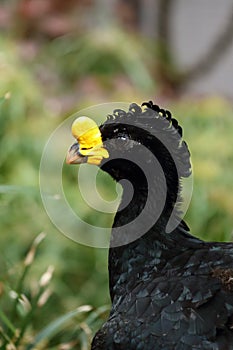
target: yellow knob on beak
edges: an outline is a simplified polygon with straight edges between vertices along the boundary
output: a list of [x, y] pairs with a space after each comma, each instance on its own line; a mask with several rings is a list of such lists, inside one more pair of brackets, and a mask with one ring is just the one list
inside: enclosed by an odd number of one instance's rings
[[[76, 164], [84, 161], [84, 157], [87, 163], [98, 165], [100, 164], [103, 158], [108, 158], [109, 156], [108, 152], [103, 146], [102, 138], [101, 133], [96, 123], [91, 119], [85, 116], [77, 118], [73, 123], [71, 128], [72, 134], [78, 142], [79, 148], [76, 147], [77, 158], [79, 161], [75, 161], [74, 149], [72, 147], [68, 153], [67, 157], [69, 164]], [[71, 157], [70, 153], [72, 148], [72, 153], [72, 162], [69, 161]], [[83, 160], [81, 162], [80, 156]]]

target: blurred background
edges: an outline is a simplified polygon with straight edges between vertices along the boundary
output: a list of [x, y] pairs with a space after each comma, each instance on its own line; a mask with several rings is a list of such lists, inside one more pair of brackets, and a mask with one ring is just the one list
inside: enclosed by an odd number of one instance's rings
[[[99, 103], [115, 101], [139, 102], [152, 99], [156, 103], [172, 111], [184, 129], [184, 137], [191, 151], [194, 171], [194, 189], [192, 201], [186, 219], [194, 234], [206, 240], [232, 241], [233, 233], [233, 105], [233, 8], [231, 0], [94, 0], [0, 0], [0, 7], [0, 348], [5, 349], [88, 349], [90, 340], [107, 315], [109, 308], [107, 269], [107, 250], [82, 246], [67, 239], [52, 225], [44, 209], [39, 192], [39, 165], [44, 146], [51, 133], [60, 123], [77, 110]], [[99, 225], [111, 225], [113, 215], [104, 215], [86, 206], [81, 215], [85, 221]], [[74, 193], [77, 169], [65, 167], [63, 171], [63, 179], [70, 202], [79, 200]], [[100, 175], [98, 187], [107, 195], [115, 190], [111, 181], [104, 175]]]

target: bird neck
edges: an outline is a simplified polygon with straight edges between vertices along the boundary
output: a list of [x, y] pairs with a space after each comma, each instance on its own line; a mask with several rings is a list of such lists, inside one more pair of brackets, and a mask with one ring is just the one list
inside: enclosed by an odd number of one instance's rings
[[[177, 175], [170, 172], [170, 176], [163, 175], [166, 170], [158, 166], [156, 172], [153, 164], [153, 169], [147, 166], [147, 174], [141, 169], [145, 168], [142, 163], [140, 167], [125, 161], [121, 159], [121, 162], [113, 164], [108, 164], [108, 168], [103, 168], [114, 177], [118, 176], [117, 180], [121, 183], [123, 190], [122, 199], [114, 219], [112, 231], [109, 255], [109, 273], [110, 293], [112, 298], [122, 295], [122, 290], [129, 288], [128, 283], [136, 283], [135, 279], [139, 278], [146, 273], [146, 268], [153, 265], [155, 269], [160, 269], [155, 265], [161, 263], [159, 258], [163, 250], [167, 250], [170, 241], [166, 237], [166, 227], [178, 195], [178, 180]], [[121, 178], [120, 174], [125, 175]]]
[[113, 227], [111, 238], [111, 247], [125, 245], [142, 237], [152, 228], [159, 226], [164, 229], [169, 220], [171, 213], [175, 212], [175, 204], [179, 198], [179, 181], [177, 173], [173, 169], [163, 168], [157, 160], [156, 163], [150, 162], [146, 159], [140, 158], [140, 163], [126, 159], [121, 159], [107, 162], [101, 169], [107, 172], [117, 181], [122, 185], [123, 189], [122, 199], [115, 217]]

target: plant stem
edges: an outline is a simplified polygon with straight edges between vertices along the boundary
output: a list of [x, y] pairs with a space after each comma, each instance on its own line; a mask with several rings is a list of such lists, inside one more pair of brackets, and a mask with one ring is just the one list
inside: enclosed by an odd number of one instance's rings
[[12, 334], [14, 335], [16, 331], [16, 330], [14, 326], [9, 319], [3, 312], [0, 308], [0, 318], [7, 327], [10, 331], [11, 329]]
[[14, 301], [11, 314], [11, 318], [12, 320], [15, 319], [16, 315], [17, 306], [19, 298], [19, 296], [21, 293], [22, 288], [23, 284], [24, 281], [26, 276], [29, 269], [29, 266], [25, 266], [22, 274], [20, 278], [17, 286], [16, 291], [17, 296]]

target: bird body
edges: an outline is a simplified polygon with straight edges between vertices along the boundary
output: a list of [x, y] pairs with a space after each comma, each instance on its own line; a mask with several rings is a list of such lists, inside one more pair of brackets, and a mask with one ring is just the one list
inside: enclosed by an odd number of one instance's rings
[[[122, 200], [114, 220], [109, 252], [109, 286], [112, 306], [109, 318], [95, 336], [92, 343], [92, 350], [189, 350], [193, 349], [214, 350], [233, 350], [233, 243], [205, 242], [190, 235], [188, 227], [182, 219], [179, 209], [181, 198], [182, 178], [188, 177], [191, 173], [190, 156], [186, 143], [182, 139], [182, 129], [169, 113], [150, 102], [145, 104], [145, 109], [135, 104], [130, 105], [129, 111], [116, 110], [99, 129], [101, 134], [101, 146], [108, 152], [101, 159], [99, 166], [116, 180], [122, 184], [123, 190]], [[72, 163], [82, 163], [89, 156], [80, 154], [78, 142], [72, 149]], [[93, 158], [93, 150], [89, 153]], [[74, 156], [76, 151], [76, 161]]]
[[[233, 349], [233, 271], [232, 267], [233, 255], [233, 245], [226, 246], [223, 244], [207, 243], [187, 237], [185, 232], [178, 228], [166, 238], [147, 242], [143, 245], [138, 242], [133, 244], [130, 249], [114, 248], [110, 253], [110, 266], [112, 270], [116, 260], [119, 266], [118, 275], [113, 277], [112, 286], [113, 305], [109, 319], [96, 336], [93, 343], [93, 349], [149, 349], [173, 349]], [[128, 263], [123, 271], [123, 264], [127, 259]], [[185, 241], [181, 247], [181, 239]], [[227, 272], [228, 276], [223, 275]]]

